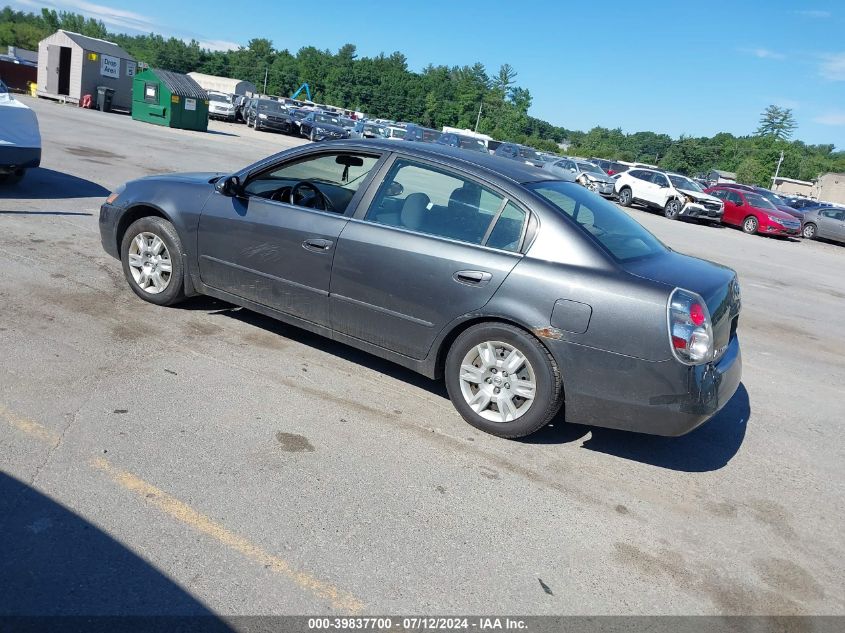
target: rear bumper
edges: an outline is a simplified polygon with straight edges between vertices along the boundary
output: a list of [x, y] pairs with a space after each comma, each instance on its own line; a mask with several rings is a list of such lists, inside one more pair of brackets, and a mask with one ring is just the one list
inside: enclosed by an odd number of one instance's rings
[[15, 171], [18, 169], [26, 169], [39, 167], [41, 158], [41, 148], [30, 148], [14, 146], [8, 146], [0, 145], [0, 173]]
[[565, 417], [568, 422], [666, 436], [678, 436], [690, 432], [713, 417], [733, 396], [740, 384], [742, 369], [741, 353], [738, 339], [735, 335], [717, 362], [698, 366], [686, 366], [674, 360], [651, 362], [562, 342], [545, 341], [563, 370], [565, 399]]

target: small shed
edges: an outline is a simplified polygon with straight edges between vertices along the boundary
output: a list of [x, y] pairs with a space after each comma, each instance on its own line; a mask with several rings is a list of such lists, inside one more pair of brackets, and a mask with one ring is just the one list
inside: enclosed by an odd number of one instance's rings
[[131, 106], [132, 80], [137, 70], [136, 60], [126, 51], [114, 43], [64, 30], [60, 30], [38, 43], [37, 96], [79, 103], [83, 95], [90, 94], [96, 99], [98, 86], [105, 86], [113, 90], [112, 107], [128, 111]]
[[254, 83], [247, 81], [211, 75], [195, 72], [189, 72], [188, 76], [195, 80], [205, 91], [221, 92], [226, 94], [245, 95], [252, 95], [256, 93], [256, 87]]
[[132, 94], [132, 119], [175, 128], [200, 131], [206, 131], [208, 122], [208, 94], [192, 78], [186, 75], [159, 69], [147, 69], [137, 74], [134, 79]]

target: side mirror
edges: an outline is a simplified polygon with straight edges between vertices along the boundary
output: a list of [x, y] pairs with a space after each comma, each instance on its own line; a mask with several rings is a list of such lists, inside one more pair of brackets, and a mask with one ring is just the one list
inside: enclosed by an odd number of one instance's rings
[[243, 194], [243, 187], [240, 178], [234, 174], [223, 178], [217, 183], [217, 190], [223, 195], [230, 197], [236, 197]]
[[736, 207], [744, 206], [744, 202], [741, 200], [739, 200], [734, 203]]

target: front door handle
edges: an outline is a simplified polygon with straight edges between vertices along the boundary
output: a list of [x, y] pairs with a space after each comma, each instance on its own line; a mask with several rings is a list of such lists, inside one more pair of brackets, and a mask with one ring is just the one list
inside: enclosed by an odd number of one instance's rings
[[453, 279], [457, 282], [467, 285], [480, 286], [487, 284], [492, 279], [492, 273], [484, 271], [470, 270], [466, 270], [454, 272]]
[[313, 238], [303, 241], [302, 246], [307, 250], [314, 252], [323, 253], [329, 251], [333, 245], [332, 240]]

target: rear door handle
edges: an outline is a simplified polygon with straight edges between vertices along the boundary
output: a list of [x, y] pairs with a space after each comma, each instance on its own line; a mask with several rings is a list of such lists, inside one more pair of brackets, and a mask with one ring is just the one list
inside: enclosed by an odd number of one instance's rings
[[314, 252], [328, 252], [334, 244], [331, 240], [314, 238], [303, 241], [302, 246], [307, 250]]
[[484, 271], [470, 270], [466, 270], [454, 272], [453, 279], [457, 282], [467, 285], [480, 286], [487, 284], [492, 279], [492, 273]]

